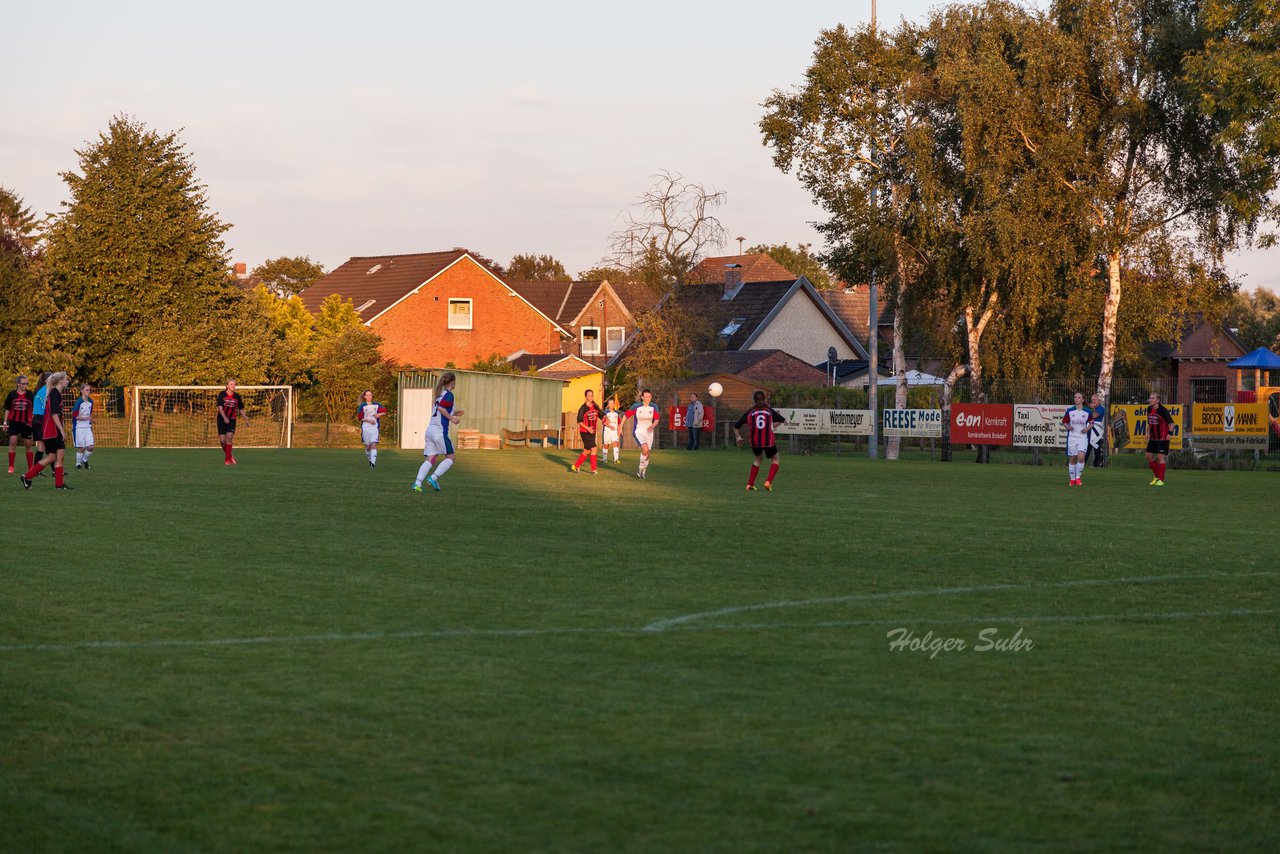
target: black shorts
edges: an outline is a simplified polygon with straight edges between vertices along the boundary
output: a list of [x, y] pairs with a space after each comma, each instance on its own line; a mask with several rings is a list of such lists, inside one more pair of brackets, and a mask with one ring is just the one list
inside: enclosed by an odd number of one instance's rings
[[762, 455], [770, 459], [774, 458], [778, 452], [776, 445], [772, 445], [767, 447], [762, 447], [752, 446], [752, 452], [757, 456]]
[[48, 454], [65, 449], [65, 442], [63, 436], [57, 435], [51, 438], [47, 438], [43, 439], [45, 453]]
[[31, 424], [32, 436], [38, 441], [42, 441], [41, 437], [44, 417], [43, 415], [33, 415]]
[[217, 421], [217, 430], [219, 436], [236, 432], [236, 420], [225, 421], [220, 418]]
[[9, 422], [7, 434], [10, 438], [17, 438], [29, 440], [33, 437], [32, 424], [13, 422]]
[[579, 432], [583, 445], [584, 450], [591, 450], [596, 448], [596, 434], [592, 433]]
[[1146, 453], [1161, 454], [1168, 455], [1171, 441], [1167, 440], [1149, 440], [1146, 446]]

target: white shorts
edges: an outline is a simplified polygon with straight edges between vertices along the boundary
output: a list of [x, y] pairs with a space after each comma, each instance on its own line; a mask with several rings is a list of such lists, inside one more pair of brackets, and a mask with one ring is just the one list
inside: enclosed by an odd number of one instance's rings
[[602, 436], [602, 443], [605, 447], [619, 442], [619, 435], [617, 430], [605, 427], [603, 431]]
[[654, 431], [651, 429], [648, 430], [635, 430], [634, 437], [638, 445], [653, 447]]
[[76, 425], [74, 428], [73, 438], [74, 446], [78, 448], [86, 448], [94, 446], [94, 435], [91, 426], [84, 426]]
[[454, 454], [454, 449], [451, 441], [439, 427], [432, 427], [427, 430], [424, 439], [424, 456], [443, 455]]
[[379, 426], [376, 424], [362, 423], [361, 429], [362, 443], [367, 445], [379, 442]]
[[1087, 434], [1081, 433], [1069, 433], [1067, 439], [1067, 455], [1070, 456], [1086, 453], [1088, 446], [1088, 438]]

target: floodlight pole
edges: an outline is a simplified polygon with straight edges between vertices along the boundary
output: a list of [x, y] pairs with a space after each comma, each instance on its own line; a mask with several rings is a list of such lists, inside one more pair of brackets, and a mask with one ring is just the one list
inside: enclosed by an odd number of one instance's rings
[[[870, 459], [878, 459], [879, 420], [878, 407], [878, 307], [876, 273], [874, 266], [870, 273], [868, 285], [869, 291], [869, 306], [868, 399], [871, 417], [871, 432], [868, 444], [868, 454]], [[877, 206], [878, 187], [873, 183], [870, 198], [870, 202], [873, 214]], [[873, 33], [877, 31], [876, 16], [876, 0], [872, 0], [871, 13], [871, 25]]]

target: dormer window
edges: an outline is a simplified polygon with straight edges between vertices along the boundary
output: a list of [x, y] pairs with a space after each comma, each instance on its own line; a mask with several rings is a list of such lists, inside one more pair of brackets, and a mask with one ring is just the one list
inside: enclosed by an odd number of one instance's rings
[[720, 331], [719, 335], [726, 338], [731, 337], [741, 328], [746, 321], [746, 318], [734, 318]]

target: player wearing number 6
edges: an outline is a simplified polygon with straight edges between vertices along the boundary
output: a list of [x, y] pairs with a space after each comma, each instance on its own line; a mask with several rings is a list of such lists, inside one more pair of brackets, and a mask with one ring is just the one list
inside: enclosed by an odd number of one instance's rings
[[774, 424], [786, 422], [785, 416], [768, 406], [764, 391], [755, 391], [753, 408], [738, 419], [733, 428], [737, 445], [742, 446], [744, 441], [739, 431], [744, 425], [748, 427], [752, 450], [755, 455], [750, 471], [745, 491], [756, 491], [755, 483], [763, 457], [768, 457], [771, 461], [769, 473], [764, 484], [765, 490], [771, 492], [779, 467], [774, 430]]
[[361, 424], [361, 436], [367, 459], [371, 468], [376, 467], [377, 453], [377, 447], [380, 436], [380, 418], [388, 412], [384, 406], [373, 401], [373, 391], [365, 390], [362, 396], [362, 401], [357, 410], [356, 418]]

